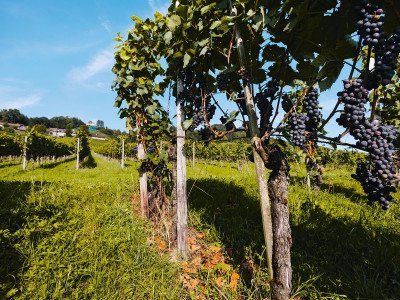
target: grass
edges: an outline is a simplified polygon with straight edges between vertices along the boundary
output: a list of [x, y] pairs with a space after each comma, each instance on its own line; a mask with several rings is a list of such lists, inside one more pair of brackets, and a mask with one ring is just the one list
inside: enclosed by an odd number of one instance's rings
[[19, 166], [1, 169], [0, 195], [7, 195], [2, 200], [0, 212], [0, 290], [3, 298], [15, 296], [20, 299], [177, 299], [183, 290], [177, 283], [177, 267], [150, 247], [147, 240], [151, 233], [149, 226], [142, 220], [132, 215], [131, 197], [136, 188], [136, 177], [133, 166], [125, 170], [120, 170], [117, 164], [109, 163], [101, 159], [97, 159], [99, 164], [96, 169], [74, 171], [74, 162], [61, 164], [51, 169], [38, 168], [24, 172], [20, 171]]
[[[180, 267], [169, 261], [166, 256], [160, 256], [149, 241], [153, 234], [151, 226], [132, 213], [132, 195], [137, 193], [137, 174], [134, 163], [128, 162], [127, 169], [121, 170], [117, 161], [109, 161], [96, 157], [98, 167], [90, 170], [74, 170], [74, 162], [67, 162], [48, 168], [37, 168], [22, 172], [19, 166], [5, 166], [1, 168], [0, 194], [2, 194], [0, 212], [0, 297], [13, 297], [21, 299], [182, 299], [189, 296], [179, 281]], [[304, 170], [295, 165], [291, 172], [290, 207], [293, 241], [292, 254], [293, 274], [293, 294], [302, 299], [400, 299], [400, 205], [395, 203], [387, 213], [377, 206], [369, 206], [359, 186], [350, 176], [352, 170], [344, 168], [327, 168], [322, 191], [307, 191], [304, 187]], [[240, 275], [239, 292], [244, 299], [259, 299], [267, 297], [269, 289], [265, 264], [262, 229], [253, 164], [244, 164], [239, 171], [237, 164], [200, 162], [194, 168], [188, 167], [188, 183], [190, 223], [198, 231], [204, 232], [206, 243], [222, 246], [227, 261]], [[210, 291], [208, 298], [224, 298], [220, 292]], [[207, 278], [209, 289], [217, 289], [211, 278]]]

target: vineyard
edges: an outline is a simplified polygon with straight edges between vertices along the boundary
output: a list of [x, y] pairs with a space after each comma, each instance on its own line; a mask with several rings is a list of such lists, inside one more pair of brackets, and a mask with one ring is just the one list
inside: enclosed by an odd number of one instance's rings
[[400, 197], [400, 4], [392, 0], [318, 1], [183, 0], [171, 2], [167, 11], [145, 19], [133, 16], [129, 31], [116, 34], [112, 71], [114, 78], [111, 88], [115, 94], [115, 105], [127, 131], [106, 141], [90, 138], [90, 128], [82, 125], [72, 138], [51, 138], [32, 129], [25, 134], [0, 133], [0, 190], [4, 198], [0, 213], [0, 296], [9, 299], [250, 299], [400, 299], [400, 207], [398, 201]]

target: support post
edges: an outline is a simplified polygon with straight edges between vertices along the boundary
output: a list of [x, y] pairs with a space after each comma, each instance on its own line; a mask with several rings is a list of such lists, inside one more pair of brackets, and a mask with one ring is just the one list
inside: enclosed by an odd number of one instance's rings
[[186, 182], [186, 159], [184, 151], [185, 137], [185, 131], [182, 123], [184, 119], [184, 115], [181, 102], [180, 96], [183, 90], [183, 82], [180, 76], [178, 76], [177, 87], [177, 104], [176, 108], [177, 124], [177, 181], [176, 185], [177, 195], [176, 197], [177, 201], [177, 247], [180, 255], [183, 259], [187, 259], [188, 254], [187, 247], [187, 205]]
[[125, 166], [125, 139], [122, 139], [122, 148], [121, 163], [121, 168], [123, 169]]
[[[253, 152], [255, 168], [258, 184], [260, 198], [262, 219], [264, 236], [267, 252], [267, 262], [271, 280], [273, 277], [272, 258], [273, 245], [272, 227], [271, 212], [271, 207], [265, 174], [265, 167], [262, 159], [253, 146]], [[260, 134], [257, 123], [257, 119], [251, 87], [244, 74], [243, 79], [243, 84], [247, 113], [248, 113], [250, 134], [252, 139], [259, 138]], [[235, 39], [238, 51], [240, 64], [243, 72], [246, 72], [246, 58], [245, 51], [241, 34], [237, 26], [235, 27]]]
[[[148, 193], [147, 178], [147, 174], [144, 170], [143, 172], [140, 168], [139, 175], [139, 187], [140, 191], [141, 209], [141, 214], [143, 218], [147, 218], [149, 217], [148, 206]], [[143, 144], [140, 141], [138, 144], [138, 149], [137, 154], [139, 162], [141, 162], [145, 157], [145, 153]]]
[[22, 166], [22, 170], [24, 170], [25, 172], [27, 165], [27, 150], [28, 136], [25, 136], [24, 138], [23, 153]]
[[196, 167], [195, 166], [195, 160], [196, 154], [195, 141], [193, 141], [192, 148], [192, 168]]
[[76, 163], [76, 167], [77, 171], [79, 169], [80, 159], [80, 138], [77, 138], [77, 152]]

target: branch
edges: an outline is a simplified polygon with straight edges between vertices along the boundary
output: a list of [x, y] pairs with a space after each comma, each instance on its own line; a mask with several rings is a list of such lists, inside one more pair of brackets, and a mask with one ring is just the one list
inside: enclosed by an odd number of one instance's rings
[[378, 93], [376, 89], [374, 89], [374, 95], [371, 111], [370, 119], [371, 121], [375, 119], [376, 110], [379, 100]]
[[279, 108], [281, 100], [283, 93], [283, 85], [282, 85], [280, 90], [278, 99], [276, 109], [275, 107], [275, 111], [272, 121], [270, 122], [270, 126], [273, 126], [273, 122], [274, 123], [279, 112]]

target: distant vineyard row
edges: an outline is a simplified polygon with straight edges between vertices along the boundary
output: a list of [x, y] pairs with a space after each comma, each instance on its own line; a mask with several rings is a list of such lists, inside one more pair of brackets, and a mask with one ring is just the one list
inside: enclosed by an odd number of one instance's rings
[[26, 136], [5, 134], [6, 133], [0, 133], [0, 157], [7, 156], [21, 156], [25, 146], [28, 159], [35, 159], [41, 157], [48, 157], [52, 156], [56, 157], [67, 156], [73, 154], [75, 150], [75, 141], [73, 138], [57, 139], [37, 133], [31, 133]]

